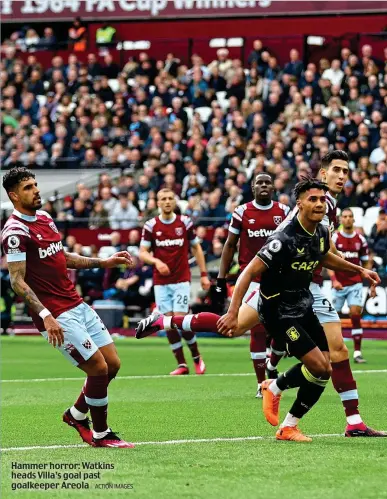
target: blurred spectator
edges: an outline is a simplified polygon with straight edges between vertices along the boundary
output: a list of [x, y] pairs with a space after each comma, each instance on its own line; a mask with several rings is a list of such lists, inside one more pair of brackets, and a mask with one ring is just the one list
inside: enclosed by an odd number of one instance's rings
[[26, 31], [26, 33], [23, 42], [25, 49], [30, 50], [34, 48], [37, 48], [40, 42], [40, 40], [39, 36], [35, 30], [31, 28]]
[[217, 59], [211, 62], [208, 67], [209, 71], [212, 73], [215, 68], [218, 70], [218, 74], [223, 78], [227, 79], [229, 75], [229, 71], [230, 71], [233, 65], [232, 59], [228, 58], [229, 54], [229, 50], [222, 48], [217, 50]]
[[[78, 270], [77, 275], [77, 283], [81, 289], [81, 294], [84, 298], [86, 302], [90, 304], [96, 299], [102, 298], [103, 294], [103, 282], [105, 270], [101, 268], [93, 268], [89, 269], [84, 269]], [[90, 257], [94, 258], [98, 257], [98, 250], [96, 246], [92, 245], [91, 248], [91, 253]]]
[[96, 200], [92, 211], [90, 215], [89, 222], [89, 228], [92, 229], [107, 228], [110, 226], [109, 221], [109, 213], [104, 207], [102, 200]]
[[188, 198], [188, 203], [186, 208], [184, 214], [188, 216], [192, 219], [195, 224], [198, 219], [199, 219], [202, 212], [201, 199], [199, 194], [195, 194], [197, 195], [193, 195]]
[[202, 225], [207, 227], [211, 226], [214, 227], [219, 227], [225, 224], [227, 214], [223, 205], [219, 204], [220, 202], [220, 193], [215, 191], [209, 194], [209, 199], [208, 208], [203, 211], [202, 216], [200, 221]]
[[130, 254], [135, 256], [138, 257], [139, 253], [139, 247], [141, 238], [141, 234], [140, 231], [132, 230], [129, 234], [128, 245], [127, 250]]
[[263, 46], [261, 41], [256, 39], [253, 43], [253, 49], [250, 53], [248, 57], [248, 63], [251, 67], [253, 65], [257, 67], [261, 66], [260, 65], [262, 52], [263, 52]]
[[329, 80], [332, 85], [340, 85], [344, 76], [344, 73], [341, 68], [341, 64], [340, 60], [336, 59], [334, 59], [331, 64], [330, 68], [325, 70], [322, 75], [322, 78], [325, 79]]
[[72, 26], [68, 29], [68, 35], [69, 47], [76, 52], [85, 52], [87, 45], [87, 30], [85, 25], [84, 25], [78, 16], [73, 22]]
[[339, 197], [337, 205], [340, 209], [341, 210], [357, 205], [357, 199], [354, 185], [351, 181], [347, 181], [344, 186], [344, 188], [342, 193]]
[[45, 27], [44, 30], [44, 35], [41, 39], [40, 37], [39, 46], [39, 50], [43, 49], [46, 50], [53, 50], [57, 44], [57, 39], [55, 35], [54, 34], [53, 28], [49, 27]]
[[96, 34], [96, 42], [98, 46], [103, 47], [108, 47], [111, 45], [115, 38], [116, 34], [116, 29], [112, 26], [108, 25], [110, 24], [106, 22], [105, 21], [101, 27], [97, 29]]
[[[102, 65], [101, 74], [109, 79], [116, 79], [120, 71], [120, 67], [114, 62], [113, 58], [110, 54], [106, 54], [104, 58], [104, 64]], [[103, 86], [102, 84], [102, 88], [104, 88]]]
[[144, 284], [146, 280], [152, 276], [152, 272], [151, 267], [143, 265], [137, 257], [133, 255], [132, 258], [134, 264], [132, 268], [128, 269], [123, 268], [109, 269], [105, 272], [104, 281], [104, 286], [105, 290], [103, 293], [104, 298], [112, 298], [121, 300], [126, 305], [133, 305], [133, 303], [144, 308], [149, 304], [149, 300], [141, 294], [140, 289]]
[[[90, 215], [90, 211], [88, 210], [84, 201], [78, 198], [74, 200], [73, 208], [71, 212], [72, 227], [77, 228], [88, 228], [89, 224], [88, 220]], [[74, 250], [76, 252], [75, 247]]]
[[126, 249], [121, 241], [121, 233], [117, 231], [116, 232], [112, 232], [110, 236], [110, 244], [114, 249], [116, 252], [121, 251]]
[[130, 229], [138, 227], [139, 223], [138, 221], [139, 215], [139, 211], [133, 205], [126, 194], [119, 194], [119, 202], [111, 212], [110, 220], [110, 224], [112, 229]]
[[303, 70], [303, 64], [301, 60], [300, 61], [299, 52], [295, 49], [291, 49], [289, 54], [290, 58], [290, 61], [286, 64], [285, 65], [284, 69], [284, 73], [287, 74], [300, 78]]
[[365, 210], [372, 206], [375, 206], [377, 202], [377, 194], [374, 190], [370, 179], [365, 178], [359, 186], [358, 185], [357, 205]]
[[385, 266], [387, 265], [387, 215], [385, 210], [381, 210], [379, 213], [378, 218], [376, 222], [371, 231], [369, 241], [370, 247], [376, 255], [382, 258]]
[[224, 245], [219, 239], [215, 239], [212, 244], [212, 248], [207, 257], [207, 261], [212, 261], [220, 259], [222, 255]]
[[[93, 148], [92, 150], [91, 148], [85, 151], [84, 155], [85, 159], [80, 164], [81, 168], [99, 168], [102, 166], [100, 162], [97, 157], [96, 153]], [[78, 138], [74, 143], [79, 144]]]
[[91, 78], [95, 79], [95, 77], [100, 75], [101, 73], [101, 66], [98, 62], [96, 55], [92, 53], [89, 53], [87, 57], [87, 68], [88, 74]]
[[103, 186], [100, 191], [100, 197], [104, 208], [109, 214], [113, 212], [118, 202], [117, 198], [112, 195], [111, 187], [107, 186]]
[[144, 212], [144, 221], [148, 220], [155, 217], [159, 215], [159, 211], [157, 205], [156, 199], [149, 198], [146, 204], [146, 208]]

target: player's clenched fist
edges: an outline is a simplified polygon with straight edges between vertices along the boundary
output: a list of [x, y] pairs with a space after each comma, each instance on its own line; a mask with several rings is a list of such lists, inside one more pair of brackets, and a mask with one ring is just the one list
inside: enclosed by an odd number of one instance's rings
[[208, 277], [203, 276], [202, 278], [201, 276], [201, 286], [204, 291], [208, 291], [209, 290], [211, 286], [211, 282], [208, 278]]
[[161, 275], [166, 276], [170, 275], [170, 270], [168, 266], [160, 260], [155, 261], [155, 265], [156, 269], [160, 272]]
[[363, 279], [367, 280], [370, 284], [370, 296], [374, 299], [377, 295], [376, 290], [376, 285], [380, 284], [381, 280], [379, 276], [376, 272], [366, 269], [362, 269], [361, 271], [361, 275]]
[[55, 318], [51, 314], [44, 319], [44, 325], [48, 335], [48, 342], [54, 346], [52, 347], [60, 347], [64, 342], [64, 336], [63, 329]]
[[105, 268], [113, 268], [121, 265], [125, 265], [126, 267], [130, 267], [134, 264], [130, 255], [127, 251], [122, 251], [114, 254], [110, 257], [104, 260], [103, 261], [102, 267]]
[[335, 290], [339, 290], [338, 291], [343, 289], [343, 285], [338, 281], [336, 280], [334, 281], [333, 281], [332, 285]]

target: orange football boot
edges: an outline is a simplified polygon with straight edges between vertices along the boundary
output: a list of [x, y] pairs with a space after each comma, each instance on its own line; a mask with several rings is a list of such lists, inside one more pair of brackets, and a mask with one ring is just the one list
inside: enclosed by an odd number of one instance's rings
[[263, 410], [266, 420], [273, 426], [278, 426], [279, 422], [279, 406], [281, 395], [277, 396], [272, 393], [269, 389], [270, 384], [276, 380], [268, 379], [263, 381], [261, 385], [261, 391], [263, 398]]
[[276, 433], [276, 439], [279, 440], [291, 441], [302, 442], [312, 442], [311, 438], [306, 436], [299, 430], [297, 426], [292, 426], [294, 427], [287, 426], [289, 427], [283, 427], [279, 429]]

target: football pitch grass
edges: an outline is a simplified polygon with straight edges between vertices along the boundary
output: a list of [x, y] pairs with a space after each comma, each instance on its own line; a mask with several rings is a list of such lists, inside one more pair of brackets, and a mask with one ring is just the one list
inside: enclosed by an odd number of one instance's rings
[[[202, 376], [169, 377], [168, 373], [176, 365], [165, 338], [127, 339], [115, 341], [123, 364], [119, 376], [109, 388], [109, 419], [111, 427], [127, 440], [137, 443], [136, 449], [95, 449], [83, 445], [77, 433], [61, 421], [62, 412], [73, 403], [81, 388], [83, 376], [39, 337], [11, 337], [1, 339], [1, 497], [56, 498], [101, 498], [130, 497], [173, 499], [188, 498], [218, 499], [293, 498], [387, 498], [387, 439], [348, 439], [343, 437], [345, 418], [339, 398], [330, 384], [320, 401], [300, 426], [305, 433], [315, 437], [311, 444], [274, 441], [275, 430], [263, 418], [260, 400], [255, 399], [256, 382], [249, 357], [249, 342], [245, 339], [198, 339], [208, 373]], [[374, 428], [387, 430], [387, 341], [365, 341], [363, 351], [368, 363], [360, 366], [353, 365], [360, 395], [363, 419]], [[12, 478], [12, 473], [26, 473], [30, 471], [11, 468], [24, 463], [45, 465], [47, 475], [34, 478]], [[58, 485], [56, 489], [11, 489], [27, 482]], [[281, 404], [281, 418], [285, 415], [295, 396], [295, 389], [284, 394]], [[82, 469], [90, 463], [100, 463], [105, 469]], [[281, 371], [295, 362], [286, 358], [281, 364]], [[65, 480], [65, 472], [75, 474]], [[80, 469], [65, 470], [70, 465]]]

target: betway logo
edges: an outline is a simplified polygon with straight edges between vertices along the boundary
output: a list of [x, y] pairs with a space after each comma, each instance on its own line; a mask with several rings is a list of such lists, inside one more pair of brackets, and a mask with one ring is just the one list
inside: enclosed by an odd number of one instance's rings
[[348, 252], [344, 252], [343, 255], [345, 259], [358, 258], [358, 252], [354, 252], [346, 251]]
[[274, 233], [274, 230], [261, 229], [253, 231], [254, 230], [248, 229], [248, 236], [251, 237], [264, 237], [266, 238], [270, 236]]
[[63, 250], [63, 246], [61, 241], [60, 241], [56, 243], [52, 242], [46, 249], [39, 248], [39, 255], [41, 259], [43, 259], [49, 256], [52, 256], [57, 253]]
[[157, 239], [155, 240], [156, 246], [161, 247], [180, 246], [181, 248], [184, 244], [184, 239], [182, 238], [178, 239], [174, 239], [172, 240], [170, 239], [162, 240], [162, 241]]

